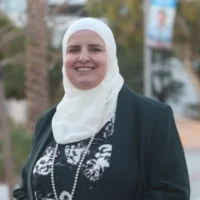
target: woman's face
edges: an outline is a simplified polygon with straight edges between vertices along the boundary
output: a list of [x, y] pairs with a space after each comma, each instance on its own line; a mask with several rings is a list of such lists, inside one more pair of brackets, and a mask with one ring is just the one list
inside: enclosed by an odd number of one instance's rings
[[106, 65], [107, 60], [105, 43], [101, 37], [96, 33], [92, 31], [86, 30], [82, 30], [74, 33], [69, 39], [67, 48], [66, 52], [65, 63], [66, 74], [71, 83], [77, 88], [85, 90], [93, 88], [100, 84], [105, 77], [107, 68]]

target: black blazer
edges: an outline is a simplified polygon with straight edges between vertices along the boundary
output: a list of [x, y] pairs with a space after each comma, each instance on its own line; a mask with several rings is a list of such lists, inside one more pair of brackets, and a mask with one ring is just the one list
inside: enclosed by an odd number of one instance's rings
[[[172, 111], [170, 107], [164, 104], [143, 96], [133, 93], [125, 84], [119, 94], [116, 115], [113, 137], [113, 147], [110, 166], [103, 178], [98, 182], [97, 191], [101, 194], [102, 200], [190, 200], [190, 188], [187, 168], [184, 153], [176, 127]], [[34, 134], [32, 149], [22, 171], [22, 179], [20, 187], [14, 190], [13, 195], [17, 200], [35, 200], [32, 190], [31, 179], [33, 167], [39, 155], [44, 148], [48, 139], [52, 133], [51, 128], [51, 123], [52, 117], [56, 109], [56, 105], [42, 115], [38, 121], [36, 127], [35, 136]], [[82, 199], [84, 200], [84, 195]]]

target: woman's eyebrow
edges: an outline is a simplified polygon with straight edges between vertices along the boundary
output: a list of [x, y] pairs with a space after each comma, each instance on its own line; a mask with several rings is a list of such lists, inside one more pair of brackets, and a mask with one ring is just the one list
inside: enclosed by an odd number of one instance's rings
[[99, 44], [89, 44], [90, 47], [102, 47], [103, 49], [103, 46]]
[[81, 46], [79, 45], [70, 45], [66, 48], [73, 48], [71, 47], [75, 48], [74, 47], [76, 48]]
[[[102, 45], [98, 44], [88, 44], [89, 47], [95, 47], [104, 48]], [[77, 48], [81, 46], [82, 45], [70, 45], [66, 48]]]

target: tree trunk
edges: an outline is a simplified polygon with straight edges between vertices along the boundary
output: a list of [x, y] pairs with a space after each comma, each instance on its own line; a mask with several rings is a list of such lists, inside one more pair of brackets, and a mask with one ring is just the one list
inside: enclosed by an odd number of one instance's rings
[[48, 108], [49, 101], [48, 82], [48, 75], [47, 52], [47, 43], [48, 39], [47, 32], [47, 28], [45, 19], [46, 15], [46, 9], [47, 5], [46, 0], [27, 0], [27, 16], [26, 39], [26, 66], [25, 77], [26, 95], [28, 104], [27, 117], [27, 131], [31, 134], [34, 130], [35, 124], [39, 116], [42, 112]]

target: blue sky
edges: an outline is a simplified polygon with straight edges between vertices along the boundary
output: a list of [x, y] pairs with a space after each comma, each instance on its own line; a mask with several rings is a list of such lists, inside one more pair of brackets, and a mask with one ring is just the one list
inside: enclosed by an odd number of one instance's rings
[[17, 14], [25, 11], [25, 0], [2, 0], [0, 6], [0, 8], [9, 14], [9, 13], [13, 14], [15, 13]]

